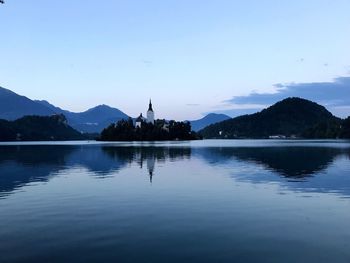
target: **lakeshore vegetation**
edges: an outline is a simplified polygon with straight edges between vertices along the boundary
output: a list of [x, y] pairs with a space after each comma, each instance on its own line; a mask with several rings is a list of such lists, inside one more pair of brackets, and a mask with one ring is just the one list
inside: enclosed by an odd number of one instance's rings
[[181, 122], [171, 121], [167, 122], [164, 120], [156, 120], [154, 124], [145, 122], [142, 122], [141, 126], [135, 126], [133, 121], [130, 117], [128, 120], [119, 120], [116, 124], [112, 124], [102, 131], [101, 135], [99, 140], [106, 141], [152, 141], [159, 140], [157, 141], [172, 140], [196, 140], [201, 138], [197, 133], [191, 130], [191, 126], [189, 122]]
[[131, 117], [110, 120], [109, 125], [103, 129], [101, 133], [83, 133], [71, 127], [69, 121], [64, 114], [56, 114], [49, 116], [30, 115], [12, 120], [0, 119], [0, 141], [43, 141], [66, 140], [78, 140], [95, 139], [105, 141], [145, 141], [182, 140], [211, 139], [245, 139], [288, 138], [323, 139], [350, 139], [350, 117], [343, 119], [336, 117], [324, 107], [314, 102], [299, 98], [287, 98], [257, 113], [232, 118], [212, 124], [197, 132], [192, 131], [191, 123], [186, 121], [182, 122], [161, 120], [157, 120], [153, 123], [148, 123], [145, 119], [139, 127]]

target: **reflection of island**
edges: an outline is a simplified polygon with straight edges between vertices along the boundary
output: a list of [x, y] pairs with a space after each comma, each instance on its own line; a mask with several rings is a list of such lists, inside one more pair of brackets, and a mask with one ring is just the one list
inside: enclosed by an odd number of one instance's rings
[[114, 159], [118, 160], [127, 158], [129, 163], [132, 162], [136, 162], [142, 169], [146, 161], [146, 165], [150, 179], [151, 183], [153, 178], [156, 163], [164, 163], [169, 161], [172, 162], [183, 159], [189, 159], [191, 155], [191, 148], [187, 148], [155, 147], [103, 147], [102, 149], [110, 156]]
[[84, 167], [90, 174], [99, 178], [103, 178], [114, 174], [133, 162], [137, 163], [142, 167], [145, 162], [151, 182], [153, 177], [156, 164], [160, 163], [171, 162], [186, 158], [190, 158], [191, 152], [191, 148], [131, 147], [102, 147], [98, 145], [92, 146], [69, 146], [45, 145], [35, 146], [24, 145], [20, 146], [0, 146], [0, 193], [8, 193], [25, 185], [32, 182], [45, 182], [60, 171], [77, 167]]
[[154, 171], [155, 163], [155, 158], [153, 157], [149, 157], [147, 160], [147, 167], [149, 174], [151, 184], [152, 182], [153, 175]]
[[[346, 156], [347, 160], [350, 156], [350, 149], [319, 147], [254, 147], [220, 148], [158, 147], [119, 147], [94, 145], [72, 146], [52, 146], [0, 146], [0, 193], [7, 194], [31, 182], [46, 181], [51, 177], [63, 170], [83, 167], [90, 175], [100, 178], [108, 176], [113, 176], [119, 171], [126, 168], [131, 164], [138, 164], [142, 169], [146, 169], [151, 183], [158, 166], [171, 162], [180, 162], [186, 159], [195, 158], [205, 160], [206, 165], [222, 167], [237, 167], [237, 161], [257, 166], [259, 171], [266, 175], [263, 170], [270, 170], [274, 172], [266, 177], [248, 174], [236, 175], [243, 180], [255, 182], [273, 181], [279, 179], [275, 176], [276, 172], [280, 177], [295, 181], [305, 181], [297, 187], [305, 187], [314, 188], [318, 191], [350, 191], [343, 188], [350, 183], [344, 175], [342, 178], [325, 180], [322, 176], [315, 177], [309, 186], [305, 182], [315, 174], [325, 170], [338, 156]], [[279, 180], [286, 183], [284, 179]]]

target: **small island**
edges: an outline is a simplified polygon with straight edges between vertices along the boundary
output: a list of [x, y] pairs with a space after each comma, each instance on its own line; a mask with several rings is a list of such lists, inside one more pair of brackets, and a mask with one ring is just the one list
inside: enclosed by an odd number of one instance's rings
[[190, 122], [178, 122], [173, 120], [169, 121], [164, 120], [155, 120], [154, 113], [151, 100], [150, 100], [146, 118], [142, 117], [142, 112], [139, 117], [135, 119], [129, 118], [126, 120], [123, 119], [114, 124], [113, 123], [103, 130], [99, 139], [97, 140], [106, 141], [154, 141], [177, 140], [197, 140], [201, 138], [196, 132], [192, 131]]

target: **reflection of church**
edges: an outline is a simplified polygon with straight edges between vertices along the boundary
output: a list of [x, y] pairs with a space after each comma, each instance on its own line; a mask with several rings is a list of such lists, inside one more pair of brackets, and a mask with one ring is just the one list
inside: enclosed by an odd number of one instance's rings
[[139, 129], [142, 125], [142, 122], [150, 123], [154, 124], [154, 111], [153, 111], [151, 99], [150, 98], [149, 107], [147, 113], [147, 118], [145, 118], [141, 115], [143, 114], [141, 112], [140, 115], [136, 120], [135, 123], [135, 127], [139, 127]]
[[151, 157], [150, 155], [147, 159], [147, 169], [149, 174], [150, 180], [151, 184], [152, 183], [153, 175], [155, 164], [155, 157], [153, 154]]
[[136, 155], [136, 159], [141, 169], [143, 168], [144, 161], [146, 161], [146, 164], [150, 180], [151, 184], [152, 182], [155, 166], [156, 158], [157, 157], [153, 154], [146, 154], [146, 156], [141, 152]]

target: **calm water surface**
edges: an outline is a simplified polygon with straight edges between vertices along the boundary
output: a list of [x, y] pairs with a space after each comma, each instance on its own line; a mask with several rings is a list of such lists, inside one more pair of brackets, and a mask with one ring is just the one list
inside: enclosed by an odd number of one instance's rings
[[350, 262], [350, 141], [214, 141], [167, 143], [97, 143], [91, 142], [41, 143], [0, 143], [0, 262], [196, 262]]

